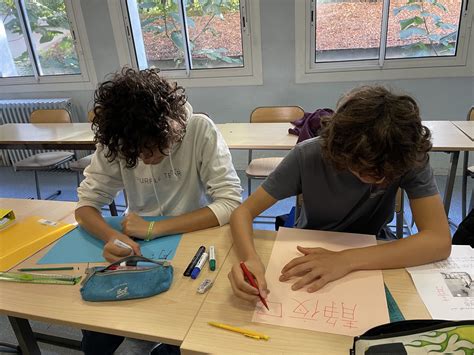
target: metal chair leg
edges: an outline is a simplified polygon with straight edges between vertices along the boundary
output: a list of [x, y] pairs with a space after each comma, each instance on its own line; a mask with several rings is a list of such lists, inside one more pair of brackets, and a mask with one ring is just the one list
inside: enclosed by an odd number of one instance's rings
[[[34, 170], [35, 182], [36, 191], [37, 195], [37, 199], [40, 200], [42, 199], [41, 196], [39, 184], [38, 170]], [[58, 196], [62, 193], [61, 190], [57, 190], [56, 192], [52, 194], [45, 198], [45, 200], [49, 200], [53, 199]]]
[[128, 202], [126, 190], [124, 188], [123, 192], [125, 204], [126, 209], [128, 206]]
[[470, 201], [469, 212], [474, 208], [474, 187], [471, 191], [471, 197]]
[[81, 182], [81, 173], [78, 171], [76, 171], [77, 184], [78, 188]]
[[38, 174], [38, 173], [35, 169], [34, 171], [35, 183], [37, 198], [39, 200], [41, 200], [41, 195], [39, 187]]
[[402, 190], [401, 194], [400, 203], [401, 204], [400, 209], [396, 214], [396, 236], [399, 240], [403, 238], [404, 226], [404, 194]]
[[52, 194], [45, 198], [45, 200], [51, 200], [59, 196], [59, 194], [60, 196], [62, 192], [61, 190], [57, 190], [56, 192]]
[[110, 203], [109, 205], [109, 209], [112, 216], [118, 216], [118, 214], [116, 206], [115, 201], [112, 201], [111, 205]]
[[467, 177], [468, 160], [468, 156], [469, 158], [468, 152], [465, 152], [464, 155], [463, 163], [462, 180], [462, 192], [461, 190], [462, 197], [461, 195], [462, 208], [461, 212], [463, 221], [466, 216], [466, 208], [467, 200], [466, 202], [467, 196], [467, 181], [468, 175]]
[[249, 197], [251, 194], [251, 183], [252, 179], [249, 177], [247, 177], [248, 183], [248, 193], [247, 197]]

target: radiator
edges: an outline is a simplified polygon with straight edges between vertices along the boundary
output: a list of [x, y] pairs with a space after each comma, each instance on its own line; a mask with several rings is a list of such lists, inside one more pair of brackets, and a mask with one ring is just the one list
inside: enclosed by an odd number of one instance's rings
[[[13, 123], [28, 123], [30, 115], [34, 110], [41, 109], [65, 109], [69, 111], [73, 122], [79, 122], [70, 98], [53, 98], [49, 99], [22, 99], [0, 100], [0, 124]], [[17, 162], [32, 155], [34, 151], [28, 150], [15, 150], [9, 149], [1, 151], [2, 155], [3, 163], [14, 167]], [[86, 154], [83, 152], [78, 152], [78, 159]], [[63, 164], [60, 168], [68, 168], [68, 164]], [[35, 150], [35, 153], [44, 152], [47, 150]]]

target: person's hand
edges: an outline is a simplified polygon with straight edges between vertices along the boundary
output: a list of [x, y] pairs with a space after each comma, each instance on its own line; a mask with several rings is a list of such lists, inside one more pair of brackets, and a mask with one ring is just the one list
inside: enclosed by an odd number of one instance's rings
[[265, 278], [265, 268], [259, 257], [257, 255], [256, 257], [247, 259], [244, 262], [248, 269], [254, 276], [259, 287], [259, 290], [258, 290], [245, 281], [244, 274], [240, 265], [240, 262], [234, 264], [228, 275], [234, 294], [238, 297], [254, 304], [261, 300], [258, 295], [260, 290], [261, 296], [265, 299], [269, 293]]
[[339, 279], [352, 271], [348, 262], [342, 252], [336, 252], [321, 248], [305, 248], [297, 245], [297, 250], [305, 255], [295, 258], [283, 267], [279, 280], [283, 282], [295, 277], [299, 277], [299, 280], [292, 285], [292, 290], [297, 290], [308, 285], [307, 291], [311, 293], [320, 289], [329, 282]]
[[105, 245], [103, 251], [103, 256], [107, 261], [112, 263], [117, 261], [127, 256], [132, 255], [132, 251], [130, 249], [121, 247], [114, 244], [114, 240], [118, 239], [127, 244], [132, 248], [134, 255], [141, 255], [140, 246], [135, 242], [128, 236], [118, 232], [114, 235], [113, 235]]
[[147, 236], [148, 229], [150, 222], [145, 221], [143, 218], [132, 212], [126, 215], [123, 219], [121, 223], [122, 227], [122, 232], [127, 235], [142, 239], [145, 239]]

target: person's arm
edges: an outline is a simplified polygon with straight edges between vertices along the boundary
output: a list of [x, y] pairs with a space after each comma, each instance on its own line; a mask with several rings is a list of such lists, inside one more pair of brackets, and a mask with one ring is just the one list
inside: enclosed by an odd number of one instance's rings
[[133, 242], [128, 236], [110, 227], [103, 218], [100, 211], [101, 207], [111, 203], [119, 191], [123, 189], [123, 184], [120, 165], [117, 160], [110, 161], [105, 157], [106, 151], [103, 146], [98, 145], [97, 149], [92, 158], [91, 163], [84, 171], [85, 178], [81, 183], [77, 190], [79, 199], [75, 212], [75, 216], [78, 223], [91, 234], [105, 242], [103, 253], [106, 260], [113, 262], [130, 254], [130, 250], [125, 248], [121, 248], [112, 243], [115, 239], [119, 239], [125, 243], [131, 246], [134, 253], [140, 255], [140, 249], [137, 243]]
[[[212, 201], [208, 206], [178, 216], [155, 222], [150, 237], [155, 238], [171, 234], [191, 232], [226, 224], [229, 220], [231, 212], [241, 203], [241, 188], [239, 179], [232, 164], [232, 159], [227, 146], [217, 129], [210, 119], [204, 117], [198, 120], [194, 120], [191, 124], [197, 125], [193, 128], [197, 137], [194, 149], [194, 156], [189, 159], [195, 159], [199, 170], [198, 174], [202, 184], [206, 189], [206, 195], [210, 197]], [[150, 223], [135, 214], [131, 213], [124, 218], [122, 223], [123, 231], [129, 235], [141, 238], [146, 238]]]
[[196, 141], [194, 149], [194, 158], [196, 160], [202, 185], [206, 190], [206, 195], [211, 199], [211, 203], [207, 206], [215, 215], [218, 221], [221, 226], [228, 223], [232, 212], [241, 204], [242, 200], [241, 194], [242, 190], [239, 179], [232, 163], [232, 157], [226, 143], [214, 123], [207, 117], [200, 117], [200, 119], [195, 121], [196, 126]]
[[[233, 241], [240, 261], [244, 261], [250, 272], [255, 276], [261, 294], [265, 299], [268, 292], [265, 277], [265, 268], [256, 251], [253, 240], [253, 227], [252, 225], [254, 218], [277, 202], [277, 200], [270, 195], [260, 186], [247, 200], [232, 213], [230, 222]], [[254, 303], [259, 302], [258, 291], [246, 282], [239, 263], [236, 263], [232, 268], [228, 276], [235, 295], [250, 302]]]
[[[208, 228], [219, 226], [219, 222], [213, 212], [207, 207], [203, 207], [188, 213], [175, 217], [170, 218], [155, 222], [150, 237], [152, 239], [168, 235], [185, 233]], [[147, 237], [150, 222], [146, 221], [135, 213], [128, 213], [122, 221], [122, 229], [125, 234], [143, 239]]]
[[132, 249], [135, 255], [141, 255], [140, 249], [139, 245], [126, 235], [114, 229], [107, 224], [99, 211], [93, 207], [87, 206], [76, 208], [75, 214], [76, 222], [91, 234], [104, 241], [103, 255], [106, 260], [113, 262], [131, 254], [129, 250], [118, 246], [113, 243], [115, 239], [118, 239], [129, 245]]
[[340, 252], [334, 252], [319, 248], [311, 248], [297, 247], [304, 255], [289, 262], [282, 270], [281, 281], [285, 281], [296, 276], [302, 276], [293, 284], [292, 289], [296, 290], [308, 285], [308, 292], [317, 291], [330, 281], [336, 280], [353, 271], [360, 270], [387, 269], [407, 267], [424, 264], [444, 259], [450, 255], [451, 247], [451, 238], [447, 219], [440, 196], [436, 195], [410, 200], [411, 208], [419, 233], [400, 240], [375, 246], [345, 250]]
[[110, 161], [105, 157], [108, 150], [99, 144], [91, 160], [91, 164], [84, 170], [85, 179], [81, 183], [77, 190], [79, 200], [76, 208], [87, 206], [93, 207], [99, 211], [104, 205], [109, 205], [124, 187], [122, 177], [121, 166], [117, 159]]

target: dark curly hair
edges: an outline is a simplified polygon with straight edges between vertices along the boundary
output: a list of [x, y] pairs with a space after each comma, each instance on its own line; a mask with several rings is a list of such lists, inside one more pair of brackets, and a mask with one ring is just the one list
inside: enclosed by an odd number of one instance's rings
[[323, 119], [321, 132], [323, 157], [329, 161], [338, 170], [352, 170], [364, 176], [370, 176], [378, 179], [384, 177], [389, 182], [401, 176], [411, 169], [423, 165], [428, 159], [428, 152], [432, 147], [430, 130], [422, 125], [418, 106], [414, 99], [407, 95], [396, 95], [383, 86], [362, 86], [351, 91], [342, 97], [339, 101], [334, 115]]
[[159, 76], [159, 69], [149, 69], [140, 71], [129, 68], [124, 68], [119, 72], [112, 74], [110, 79], [100, 84], [94, 95], [94, 115], [92, 126], [95, 134], [94, 141], [108, 147], [106, 157], [111, 161], [118, 157], [125, 158], [127, 168], [134, 168], [137, 164], [138, 158], [141, 153], [149, 154], [158, 149], [163, 154], [167, 154], [168, 149], [175, 143], [183, 139], [186, 127], [186, 111], [184, 106], [186, 99], [183, 88]]

